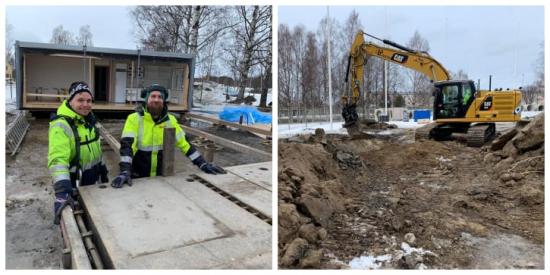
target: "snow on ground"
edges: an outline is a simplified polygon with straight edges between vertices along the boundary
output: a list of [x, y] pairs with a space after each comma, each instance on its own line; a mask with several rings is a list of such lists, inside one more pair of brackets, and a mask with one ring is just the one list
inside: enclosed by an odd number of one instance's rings
[[[193, 103], [198, 107], [202, 106], [217, 105], [225, 105], [229, 101], [235, 99], [237, 91], [235, 87], [231, 87], [221, 84], [209, 81], [204, 82], [204, 85], [201, 90], [200, 84], [203, 82], [197, 81], [193, 90]], [[261, 94], [256, 94], [250, 93], [251, 89], [246, 89], [245, 97], [252, 95], [257, 100], [251, 104], [254, 106], [259, 106]], [[266, 104], [269, 104], [272, 100], [272, 93], [270, 88], [268, 91]], [[229, 94], [229, 100], [227, 99], [226, 94]]]
[[5, 110], [6, 112], [10, 112], [16, 110], [16, 88], [15, 84], [12, 85], [6, 84], [5, 89]]
[[[333, 122], [331, 128], [330, 122], [310, 122], [312, 123], [286, 124], [278, 124], [278, 130], [279, 138], [287, 138], [295, 135], [304, 134], [310, 134], [314, 133], [316, 128], [323, 128], [325, 131], [325, 133], [338, 134], [347, 134], [347, 130], [342, 127], [343, 122]], [[406, 129], [413, 128], [417, 128], [426, 124], [412, 121], [407, 122], [399, 121], [390, 121], [389, 124], [394, 124], [400, 128]]]
[[[409, 255], [415, 253], [419, 255], [423, 255], [428, 254], [437, 257], [437, 255], [429, 250], [425, 250], [422, 248], [417, 248], [411, 247], [407, 242], [401, 242], [401, 249], [396, 251], [392, 254], [386, 254], [378, 256], [362, 256], [352, 259], [349, 263], [350, 269], [379, 269], [384, 263], [388, 263]], [[421, 264], [423, 266], [419, 266], [418, 269], [424, 269], [427, 267], [425, 265]]]
[[[278, 132], [279, 138], [287, 138], [295, 135], [306, 134], [310, 134], [314, 133], [316, 128], [323, 128], [325, 131], [325, 133], [340, 134], [347, 134], [347, 130], [342, 127], [343, 122], [333, 122], [332, 127], [329, 122], [309, 122], [311, 123], [283, 124], [278, 124]], [[390, 121], [387, 123], [396, 125], [398, 128], [407, 129], [413, 129], [421, 127], [432, 121], [416, 122], [412, 120], [406, 121]], [[538, 111], [522, 111], [522, 118], [531, 118], [542, 112]]]
[[309, 134], [314, 133], [316, 128], [323, 128], [325, 131], [325, 133], [336, 134], [347, 134], [347, 130], [342, 127], [343, 122], [333, 122], [332, 125], [328, 122], [311, 122], [313, 123], [287, 124], [279, 124], [278, 129], [278, 138], [287, 138], [295, 135], [304, 134]]
[[522, 114], [522, 118], [530, 118], [534, 117], [543, 111], [522, 111], [521, 114]]

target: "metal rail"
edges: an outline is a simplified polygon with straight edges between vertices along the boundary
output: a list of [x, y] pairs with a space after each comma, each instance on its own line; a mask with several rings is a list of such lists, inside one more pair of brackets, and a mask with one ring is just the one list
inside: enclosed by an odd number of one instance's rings
[[197, 175], [191, 175], [191, 177], [212, 190], [235, 204], [241, 208], [254, 215], [263, 221], [271, 225], [272, 225], [272, 219], [265, 215], [260, 212], [253, 207], [241, 201], [230, 194], [215, 186], [211, 183]]

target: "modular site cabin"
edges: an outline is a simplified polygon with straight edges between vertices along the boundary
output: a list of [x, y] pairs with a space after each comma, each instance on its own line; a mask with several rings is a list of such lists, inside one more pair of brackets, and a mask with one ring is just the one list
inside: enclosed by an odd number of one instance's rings
[[16, 46], [16, 64], [17, 104], [18, 109], [25, 109], [35, 111], [48, 111], [55, 110], [64, 99], [68, 97], [68, 87], [73, 81], [83, 80], [89, 83], [94, 95], [94, 111], [131, 111], [135, 109], [135, 104], [142, 100], [140, 92], [143, 87], [155, 83], [166, 87], [169, 91], [169, 110], [175, 112], [186, 112], [192, 104], [192, 93], [194, 69], [194, 56], [189, 54], [120, 49], [25, 42], [17, 41]]

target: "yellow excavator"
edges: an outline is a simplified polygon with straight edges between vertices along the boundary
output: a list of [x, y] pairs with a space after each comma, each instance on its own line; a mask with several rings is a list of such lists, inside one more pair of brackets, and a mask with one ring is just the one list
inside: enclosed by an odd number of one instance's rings
[[[377, 57], [419, 72], [427, 76], [434, 84], [432, 95], [434, 96], [433, 109], [433, 122], [416, 130], [415, 137], [420, 138], [432, 138], [438, 140], [448, 139], [453, 133], [465, 133], [468, 146], [479, 147], [495, 136], [495, 122], [515, 122], [521, 120], [521, 103], [522, 95], [520, 90], [492, 91], [477, 90], [473, 80], [452, 80], [447, 70], [435, 59], [426, 52], [416, 51], [386, 39], [381, 39], [366, 33], [359, 31], [356, 35], [350, 51], [345, 80], [350, 85], [349, 94], [342, 97], [343, 106], [342, 113], [345, 122], [344, 126], [352, 136], [360, 132], [356, 107], [360, 97], [364, 67], [367, 57]], [[380, 41], [388, 46], [381, 46], [364, 40], [364, 35]]]

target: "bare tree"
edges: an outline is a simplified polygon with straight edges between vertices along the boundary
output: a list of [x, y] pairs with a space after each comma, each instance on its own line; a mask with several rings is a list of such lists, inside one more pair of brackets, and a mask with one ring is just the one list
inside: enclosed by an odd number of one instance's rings
[[522, 92], [522, 98], [525, 104], [530, 104], [537, 103], [538, 99], [539, 95], [540, 96], [539, 92], [539, 88], [535, 85], [529, 85], [525, 87], [523, 87]]
[[305, 52], [303, 58], [302, 64], [301, 79], [301, 85], [303, 93], [302, 98], [303, 102], [307, 109], [308, 106], [312, 107], [320, 105], [320, 100], [317, 93], [319, 86], [319, 74], [317, 65], [319, 62], [319, 57], [316, 38], [314, 33], [308, 32], [306, 36]]
[[12, 25], [8, 23], [6, 25], [6, 31], [5, 52], [5, 60], [6, 64], [14, 65], [14, 51], [13, 53], [14, 48], [13, 29], [13, 25]]
[[302, 83], [303, 61], [303, 57], [305, 54], [305, 35], [306, 31], [304, 25], [300, 25], [295, 27], [292, 33], [291, 41], [293, 42], [292, 49], [293, 57], [294, 63], [293, 61], [294, 68], [292, 69], [294, 74], [292, 86], [293, 94], [292, 102], [297, 103], [299, 107], [303, 97]]
[[235, 9], [241, 23], [233, 27], [233, 32], [235, 39], [235, 44], [237, 51], [229, 52], [233, 54], [232, 58], [240, 60], [238, 68], [239, 78], [239, 92], [237, 98], [238, 101], [244, 98], [245, 87], [248, 80], [250, 69], [261, 62], [258, 57], [260, 52], [265, 51], [266, 41], [269, 40], [271, 29], [271, 6], [237, 6]]
[[452, 79], [459, 80], [464, 80], [469, 79], [468, 74], [464, 71], [461, 69], [459, 69], [456, 73], [451, 71], [449, 72]]
[[294, 66], [293, 62], [292, 53], [291, 32], [286, 24], [280, 24], [278, 30], [278, 93], [279, 107], [290, 107], [292, 100], [292, 91], [293, 73], [292, 71]]
[[[346, 34], [341, 25], [334, 19], [330, 17], [330, 21], [325, 15], [320, 22], [317, 34], [321, 46], [319, 58], [319, 65], [322, 69], [321, 76], [322, 76], [321, 80], [323, 84], [324, 92], [324, 102], [328, 105], [328, 85], [327, 48], [326, 49], [327, 39], [330, 44], [331, 52], [331, 62], [330, 66], [331, 70], [332, 88], [333, 92], [332, 96], [332, 100], [335, 105], [338, 105], [345, 89], [346, 89], [344, 81], [346, 67], [347, 57], [349, 53], [350, 45], [345, 41]], [[331, 37], [327, 37], [327, 29], [331, 30]]]
[[70, 31], [66, 30], [63, 29], [63, 25], [60, 25], [55, 28], [54, 29], [52, 33], [52, 38], [50, 39], [50, 43], [65, 45], [74, 45], [75, 43], [75, 39], [74, 41], [73, 35]]
[[76, 41], [77, 45], [84, 46], [84, 45], [89, 46], [93, 46], [93, 35], [90, 28], [90, 25], [83, 25], [85, 26], [81, 26], [79, 31], [79, 35], [76, 39]]
[[265, 53], [260, 52], [260, 56], [262, 56], [261, 60], [261, 64], [263, 68], [264, 73], [262, 79], [263, 84], [261, 93], [260, 102], [259, 106], [264, 108], [266, 107], [268, 90], [271, 86], [272, 78], [272, 11], [270, 8], [269, 13], [269, 23], [268, 38], [265, 42], [266, 46], [265, 47]]
[[[412, 95], [412, 99], [411, 102], [414, 107], [423, 106], [429, 106], [431, 97], [431, 89], [432, 85], [428, 77], [421, 73], [416, 71], [411, 70], [407, 70], [407, 75], [409, 79], [410, 91]], [[407, 44], [407, 47], [417, 51], [426, 52], [430, 51], [429, 43], [426, 39], [422, 37], [418, 31], [415, 31], [414, 35], [411, 38]]]
[[227, 8], [215, 6], [182, 6], [172, 5], [170, 6], [138, 6], [130, 12], [136, 26], [135, 35], [143, 48], [152, 50], [176, 52], [186, 52], [196, 55], [202, 49], [210, 44], [225, 30], [231, 26], [227, 24], [224, 14]]
[[535, 67], [536, 79], [534, 83], [534, 85], [537, 89], [537, 93], [542, 100], [544, 99], [545, 85], [545, 66], [544, 62], [545, 58], [544, 47], [544, 43], [543, 41], [540, 45], [541, 49], [539, 53]]

